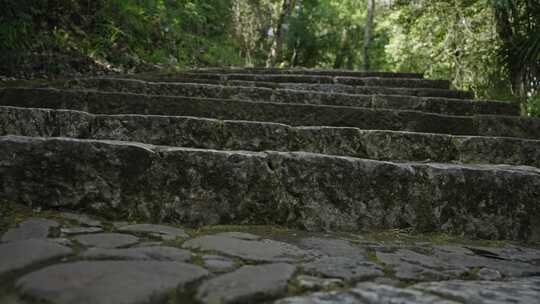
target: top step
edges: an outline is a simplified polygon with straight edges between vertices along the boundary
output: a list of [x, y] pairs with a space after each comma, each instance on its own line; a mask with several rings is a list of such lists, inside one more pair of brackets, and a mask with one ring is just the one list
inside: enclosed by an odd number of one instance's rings
[[285, 83], [331, 84], [338, 84], [354, 86], [369, 86], [403, 88], [415, 88], [450, 89], [450, 82], [446, 80], [432, 80], [413, 78], [366, 77], [334, 76], [317, 75], [277, 74], [247, 74], [227, 73], [223, 74], [207, 73], [197, 73], [181, 72], [176, 74], [164, 75], [135, 75], [134, 78], [149, 81], [172, 82], [187, 82], [218, 81], [224, 83], [231, 81], [249, 81], [262, 82]]
[[419, 73], [399, 72], [369, 72], [345, 70], [308, 69], [300, 68], [287, 69], [271, 68], [204, 68], [198, 69], [187, 70], [188, 73], [201, 73], [230, 74], [269, 74], [292, 75], [308, 75], [331, 76], [367, 77], [394, 78], [415, 78], [419, 79], [423, 78], [423, 74]]

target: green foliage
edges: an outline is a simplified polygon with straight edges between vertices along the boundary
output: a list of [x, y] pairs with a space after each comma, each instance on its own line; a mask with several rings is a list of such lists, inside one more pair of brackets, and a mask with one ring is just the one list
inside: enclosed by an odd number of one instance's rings
[[399, 5], [389, 15], [385, 22], [386, 28], [390, 33], [390, 41], [386, 48], [388, 64], [400, 70], [424, 72], [428, 77], [437, 78], [452, 79], [455, 86], [462, 89], [473, 90], [481, 97], [492, 97], [496, 93], [491, 91], [493, 80], [499, 78], [501, 73], [497, 66], [497, 51], [500, 44], [497, 37], [490, 8], [484, 0], [474, 1], [464, 0], [407, 2]]
[[7, 8], [5, 13], [1, 16], [2, 25], [0, 29], [0, 50], [14, 51], [25, 50], [41, 52], [51, 50], [74, 51], [82, 55], [94, 58], [102, 58], [116, 65], [127, 68], [148, 64], [180, 67], [184, 66], [234, 64], [241, 60], [235, 54], [235, 45], [230, 43], [228, 28], [230, 21], [230, 1], [222, 0], [140, 0], [136, 1], [114, 0], [60, 0], [36, 1], [26, 0], [18, 1], [2, 0], [3, 7]]
[[[46, 67], [45, 73], [60, 73], [66, 69], [66, 63], [54, 57], [43, 59], [52, 54], [68, 57], [79, 56], [104, 65], [109, 64], [124, 71], [136, 71], [158, 68], [181, 69], [187, 67], [210, 66], [264, 66], [275, 40], [273, 36], [279, 26], [284, 34], [283, 44], [277, 65], [283, 67], [291, 66], [358, 69], [363, 65], [364, 29], [367, 17], [367, 0], [297, 0], [290, 14], [281, 19], [283, 0], [0, 0], [0, 53], [0, 74], [4, 74], [8, 65], [19, 69], [22, 53], [36, 58], [37, 68]], [[373, 70], [424, 72], [427, 77], [451, 79], [456, 88], [475, 91], [479, 98], [505, 99], [521, 103], [529, 115], [540, 115], [540, 2], [527, 0], [395, 0], [379, 1], [375, 11], [375, 26], [369, 51], [370, 65]]]

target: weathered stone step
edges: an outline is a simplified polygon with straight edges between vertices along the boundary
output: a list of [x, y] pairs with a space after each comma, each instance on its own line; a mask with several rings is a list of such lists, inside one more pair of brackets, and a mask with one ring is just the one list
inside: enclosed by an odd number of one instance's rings
[[53, 89], [34, 89], [12, 88], [0, 91], [0, 105], [10, 106], [79, 110], [97, 114], [143, 114], [181, 116], [192, 116], [230, 120], [242, 120], [283, 123], [294, 126], [317, 126], [356, 127], [362, 129], [389, 130], [464, 135], [498, 136], [540, 139], [540, 119], [524, 117], [478, 115], [474, 116], [450, 116], [412, 111], [408, 111], [346, 107], [256, 102], [229, 100], [190, 98], [114, 93], [75, 91], [65, 91]]
[[540, 170], [531, 167], [454, 165], [423, 163], [395, 163], [303, 153], [266, 152], [262, 153], [234, 152], [153, 146], [122, 142], [77, 140], [62, 138], [39, 138], [6, 136], [0, 138], [0, 178], [3, 188], [0, 194], [0, 200], [29, 205], [33, 207], [63, 208], [98, 213], [110, 218], [127, 218], [148, 219], [158, 222], [175, 222], [195, 226], [207, 224], [275, 224], [312, 230], [333, 230], [352, 231], [391, 228], [412, 228], [418, 231], [441, 231], [481, 238], [535, 240], [539, 239], [540, 197]]
[[[314, 69], [294, 68], [290, 69], [272, 68], [202, 68], [198, 69], [195, 69], [184, 71], [188, 73], [204, 73], [227, 74], [269, 74], [302, 75], [340, 76], [357, 77], [403, 78], [416, 78], [420, 79], [423, 78], [423, 74], [419, 73], [401, 72], [369, 72], [346, 70], [340, 70]], [[168, 73], [169, 76], [176, 75], [172, 73]]]
[[365, 77], [334, 76], [281, 74], [224, 74], [179, 72], [171, 75], [139, 75], [134, 77], [146, 80], [154, 80], [174, 82], [213, 81], [227, 82], [230, 81], [248, 81], [263, 82], [286, 83], [328, 84], [338, 84], [354, 86], [398, 87], [407, 88], [419, 88], [450, 89], [450, 82], [446, 80], [435, 80], [412, 78]]
[[70, 137], [84, 139], [104, 139], [137, 142], [159, 145], [188, 147], [208, 149], [262, 151], [266, 150], [281, 151], [301, 151], [381, 160], [508, 164], [540, 167], [540, 141], [511, 138], [450, 136], [446, 135], [404, 132], [371, 130], [362, 130], [354, 128], [308, 127], [293, 127], [286, 125], [271, 123], [236, 121], [225, 121], [201, 118], [172, 116], [114, 115], [94, 115], [84, 112], [64, 110], [6, 107], [0, 107], [0, 135], [15, 135], [39, 137]]
[[241, 87], [206, 84], [159, 82], [150, 82], [132, 79], [110, 78], [89, 78], [87, 79], [78, 79], [65, 82], [60, 87], [72, 89], [93, 89], [110, 92], [122, 92], [142, 94], [229, 99], [269, 102], [330, 105], [364, 107], [369, 108], [384, 108], [410, 110], [455, 115], [491, 114], [508, 115], [519, 115], [520, 109], [516, 104], [493, 101], [475, 101], [458, 99], [436, 98], [390, 95], [357, 95], [338, 93], [332, 93], [251, 87]]
[[315, 91], [331, 93], [338, 93], [368, 95], [380, 94], [391, 95], [403, 95], [423, 97], [441, 97], [461, 99], [474, 99], [474, 93], [466, 91], [444, 89], [422, 88], [398, 88], [371, 86], [355, 86], [339, 84], [325, 84], [303, 83], [284, 83], [253, 81], [243, 81], [237, 80], [227, 81], [204, 79], [198, 79], [178, 78], [172, 79], [165, 77], [142, 75], [125, 75], [121, 77], [124, 77], [154, 82], [187, 83], [191, 83], [210, 84], [226, 86], [258, 87], [276, 89], [285, 89], [303, 91]]
[[[208, 81], [200, 80], [199, 83], [209, 83], [236, 86], [259, 87], [288, 89], [339, 93], [372, 95], [375, 94], [398, 95], [406, 95], [424, 97], [441, 97], [463, 99], [474, 99], [474, 92], [466, 91], [447, 89], [421, 88], [399, 88], [368, 86], [355, 86], [339, 84], [327, 84], [285, 83], [259, 82], [251, 81], [230, 81], [226, 82], [214, 81]], [[185, 82], [198, 82], [194, 80]]]

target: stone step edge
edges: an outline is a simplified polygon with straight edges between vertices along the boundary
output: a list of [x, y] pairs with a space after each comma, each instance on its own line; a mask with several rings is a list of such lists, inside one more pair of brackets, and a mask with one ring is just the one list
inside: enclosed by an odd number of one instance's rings
[[484, 115], [464, 116], [455, 116], [411, 111], [318, 105], [294, 104], [194, 98], [186, 98], [136, 94], [70, 90], [14, 88], [0, 90], [0, 105], [8, 106], [82, 110], [90, 113], [113, 114], [146, 114], [176, 116], [191, 116], [235, 120], [261, 121], [283, 123], [296, 126], [318, 126], [355, 127], [363, 129], [377, 129], [460, 135], [473, 135], [540, 139], [540, 119], [528, 117]]
[[446, 80], [437, 80], [410, 78], [395, 78], [373, 77], [360, 77], [328, 76], [297, 75], [245, 74], [215, 74], [185, 73], [180, 72], [169, 76], [150, 76], [134, 75], [134, 78], [153, 79], [176, 81], [189, 81], [193, 80], [206, 81], [205, 80], [226, 82], [231, 81], [265, 81], [277, 83], [293, 83], [316, 84], [340, 84], [354, 86], [371, 86], [397, 88], [423, 88], [450, 89], [450, 82]]
[[[405, 78], [414, 78], [423, 79], [425, 75], [421, 73], [405, 72], [392, 72], [362, 71], [358, 71], [339, 69], [319, 69], [297, 68], [290, 68], [286, 69], [280, 68], [248, 68], [235, 67], [231, 68], [207, 68], [189, 69], [180, 72], [197, 73], [235, 74], [239, 73], [246, 74], [263, 74], [267, 73], [272, 74], [283, 74], [287, 75], [291, 74], [331, 76], [369, 77]], [[168, 73], [163, 76], [172, 75], [174, 73]]]
[[[358, 91], [361, 91], [372, 90], [370, 91], [381, 90], [401, 93], [391, 93], [397, 95], [423, 96], [426, 97], [445, 97], [454, 96], [451, 98], [469, 99], [473, 99], [475, 96], [473, 92], [460, 90], [450, 89], [422, 88], [398, 88], [369, 86], [354, 86], [342, 84], [324, 84], [280, 83], [276, 83], [260, 81], [232, 81], [224, 82], [205, 80], [207, 81], [200, 80], [196, 81], [184, 81], [184, 83], [206, 83], [219, 84], [227, 86], [241, 86], [254, 87], [277, 88], [303, 88], [300, 90], [319, 91], [326, 91], [347, 93], [358, 94]], [[165, 82], [175, 82], [162, 79]]]
[[275, 89], [279, 88], [286, 89], [295, 89], [307, 91], [321, 91], [354, 94], [359, 94], [358, 91], [379, 91], [383, 90], [387, 92], [395, 92], [391, 95], [403, 95], [425, 97], [450, 97], [460, 99], [473, 99], [475, 95], [471, 92], [451, 89], [421, 88], [399, 88], [368, 86], [354, 86], [342, 84], [293, 83], [276, 83], [261, 81], [245, 81], [235, 80], [223, 82], [218, 80], [200, 79], [171, 79], [155, 77], [143, 77], [124, 75], [125, 78], [156, 82], [176, 83], [209, 84], [225, 86], [234, 86], [251, 87], [270, 88]]
[[[315, 231], [325, 230], [346, 231], [411, 228], [420, 232], [445, 232], [489, 239], [536, 240], [540, 238], [540, 230], [536, 224], [540, 215], [537, 202], [540, 197], [540, 170], [536, 169], [501, 165], [463, 165], [428, 163], [396, 163], [296, 152], [238, 152], [170, 147], [155, 147], [150, 145], [112, 141], [80, 140], [68, 138], [42, 138], [3, 136], [0, 140], [0, 177], [4, 182], [5, 191], [0, 193], [0, 200], [29, 204], [35, 207], [81, 209], [95, 213], [106, 214], [108, 218], [121, 217], [178, 223], [190, 226], [199, 226], [209, 224], [274, 224]], [[24, 189], [41, 189], [30, 192]]]
[[139, 142], [157, 145], [177, 146], [207, 149], [261, 151], [265, 150], [282, 151], [299, 151], [397, 162], [414, 161], [451, 162], [481, 164], [507, 164], [540, 167], [540, 140], [529, 140], [499, 137], [458, 136], [397, 131], [371, 130], [361, 130], [356, 128], [308, 127], [295, 127], [283, 124], [260, 122], [252, 122], [176, 116], [128, 115], [115, 115], [93, 114], [80, 111], [9, 107], [0, 106], [0, 135], [13, 135], [43, 137], [70, 137], [84, 139], [101, 139]]
[[[490, 100], [476, 100], [435, 97], [425, 97], [383, 94], [355, 94], [319, 92], [285, 89], [254, 88], [238, 86], [226, 86], [207, 84], [155, 82], [125, 78], [112, 78], [100, 77], [96, 78], [75, 79], [66, 81], [53, 87], [64, 89], [90, 89], [108, 92], [121, 92], [141, 94], [186, 97], [199, 97], [267, 102], [294, 103], [322, 105], [330, 105], [388, 109], [414, 110], [423, 112], [456, 115], [490, 114], [499, 115], [511, 115], [516, 116], [520, 115], [520, 109], [517, 104]], [[287, 101], [288, 94], [293, 101]]]

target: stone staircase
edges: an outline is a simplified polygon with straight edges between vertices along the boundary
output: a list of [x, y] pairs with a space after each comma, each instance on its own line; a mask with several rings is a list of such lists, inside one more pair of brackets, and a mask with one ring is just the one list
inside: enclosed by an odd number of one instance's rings
[[471, 93], [450, 89], [448, 81], [422, 79], [422, 75], [410, 73], [383, 73], [319, 70], [241, 69], [206, 69], [170, 74], [75, 79], [52, 84], [45, 88], [4, 88], [0, 92], [0, 201], [15, 202], [34, 207], [76, 210], [100, 214], [112, 219], [139, 219], [195, 226], [217, 224], [270, 224], [310, 230], [357, 231], [384, 229], [411, 229], [417, 232], [443, 232], [490, 239], [540, 240], [540, 119], [519, 116], [519, 108], [513, 104], [495, 101], [473, 101]]

